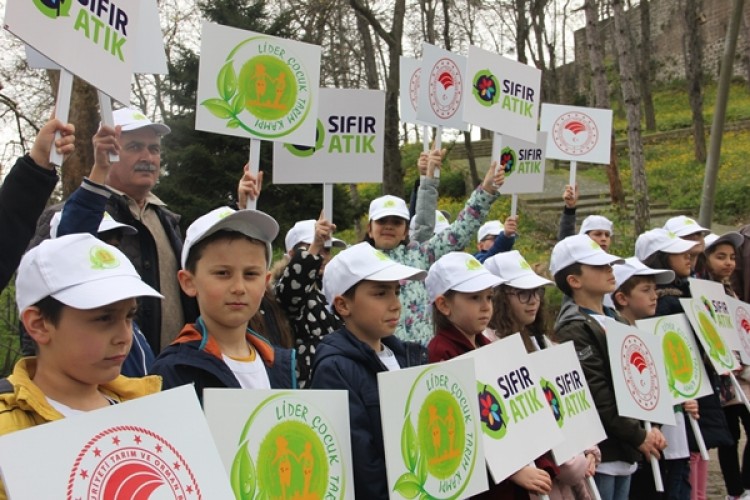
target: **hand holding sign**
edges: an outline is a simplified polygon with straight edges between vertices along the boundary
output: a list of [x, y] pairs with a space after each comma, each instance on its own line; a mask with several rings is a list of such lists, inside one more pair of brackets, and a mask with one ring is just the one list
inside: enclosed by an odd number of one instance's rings
[[503, 232], [506, 237], [513, 237], [517, 233], [518, 215], [512, 215], [505, 219]]
[[248, 201], [257, 201], [262, 187], [263, 175], [263, 171], [254, 172], [249, 163], [243, 167], [243, 174], [239, 182], [238, 189], [238, 205], [241, 210], [247, 207]]
[[552, 489], [552, 480], [549, 473], [532, 465], [524, 467], [517, 472], [510, 476], [511, 481], [525, 490], [533, 493], [546, 495], [550, 493]]
[[566, 208], [572, 209], [576, 207], [578, 198], [580, 194], [578, 185], [576, 182], [574, 187], [569, 184], [565, 185], [565, 190], [563, 194], [563, 198]]
[[498, 190], [505, 182], [505, 170], [502, 168], [498, 168], [498, 161], [493, 161], [484, 178], [482, 185], [482, 189], [492, 195], [496, 194]]
[[[39, 131], [29, 155], [36, 164], [44, 168], [51, 169], [53, 164], [50, 161], [50, 151], [54, 148], [58, 155], [66, 157], [75, 150], [75, 128], [73, 124], [65, 124], [53, 116]], [[60, 136], [56, 138], [58, 132]]]
[[312, 243], [309, 248], [309, 252], [314, 255], [319, 254], [321, 250], [325, 247], [327, 242], [331, 240], [332, 235], [336, 228], [336, 225], [329, 221], [325, 216], [324, 211], [321, 211], [319, 218], [315, 224], [314, 238]]
[[427, 154], [426, 161], [426, 170], [425, 174], [427, 178], [439, 178], [439, 171], [443, 160], [446, 154], [446, 149], [433, 149]]
[[99, 129], [92, 139], [94, 154], [94, 164], [88, 179], [99, 184], [104, 184], [109, 173], [111, 165], [111, 159], [112, 155], [119, 155], [120, 147], [119, 139], [121, 130], [120, 127], [113, 127], [105, 125], [101, 125]]

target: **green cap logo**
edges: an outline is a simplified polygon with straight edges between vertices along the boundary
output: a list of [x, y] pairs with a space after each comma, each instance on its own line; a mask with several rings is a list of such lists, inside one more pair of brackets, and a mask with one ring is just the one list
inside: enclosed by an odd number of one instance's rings
[[109, 269], [118, 267], [120, 263], [116, 256], [107, 248], [100, 246], [94, 246], [90, 249], [89, 256], [92, 269], [98, 270]]
[[531, 267], [526, 260], [522, 257], [521, 257], [519, 261], [519, 267], [524, 270], [531, 270]]
[[601, 248], [599, 244], [593, 240], [591, 240], [590, 245], [591, 248], [595, 250], [601, 250]]
[[373, 253], [375, 257], [382, 261], [387, 261], [391, 259], [386, 255], [386, 254], [379, 250], [375, 249], [374, 248]]
[[475, 271], [480, 270], [483, 268], [482, 264], [476, 259], [472, 257], [466, 259], [466, 266], [467, 270], [471, 271]]
[[384, 208], [392, 208], [396, 206], [395, 200], [389, 199], [385, 201], [383, 205]]

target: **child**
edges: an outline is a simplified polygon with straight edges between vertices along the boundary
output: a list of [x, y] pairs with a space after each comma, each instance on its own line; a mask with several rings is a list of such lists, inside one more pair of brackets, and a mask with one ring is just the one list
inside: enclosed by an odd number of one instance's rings
[[594, 477], [603, 500], [618, 500], [627, 499], [631, 476], [634, 471], [641, 452], [647, 457], [653, 455], [657, 457], [666, 444], [659, 430], [655, 429], [648, 433], [642, 428], [638, 420], [620, 416], [617, 412], [605, 331], [596, 316], [606, 316], [619, 319], [615, 311], [603, 305], [604, 296], [614, 291], [615, 281], [612, 265], [623, 263], [620, 258], [607, 253], [587, 235], [580, 234], [568, 237], [556, 244], [552, 252], [550, 268], [559, 289], [572, 300], [564, 301], [555, 326], [555, 340], [560, 342], [572, 340], [607, 436], [606, 440], [599, 444], [603, 462], [598, 466]]
[[[590, 215], [584, 219], [578, 234], [585, 234], [598, 243], [605, 252], [609, 249], [613, 232], [613, 224], [610, 220], [603, 216], [597, 215]], [[566, 185], [563, 197], [565, 205], [559, 224], [558, 241], [575, 234], [576, 210], [577, 201], [579, 196], [577, 183], [574, 189], [571, 185]]]
[[[120, 375], [120, 370], [129, 350], [132, 339], [131, 323], [135, 313], [137, 296], [162, 297], [159, 293], [143, 282], [126, 256], [117, 249], [100, 241], [88, 234], [77, 234], [46, 241], [28, 252], [21, 261], [16, 280], [16, 300], [24, 327], [36, 344], [38, 356], [23, 358], [16, 364], [12, 375], [0, 383], [0, 435], [115, 404], [160, 391], [160, 380], [156, 377], [129, 379]], [[0, 486], [0, 498], [5, 499], [5, 493]]]
[[425, 364], [427, 360], [423, 347], [415, 343], [403, 343], [393, 335], [399, 322], [401, 304], [398, 296], [400, 288], [399, 280], [422, 279], [426, 272], [399, 264], [366, 243], [360, 243], [343, 251], [332, 259], [323, 278], [323, 288], [329, 308], [335, 309], [346, 325], [325, 337], [319, 345], [314, 359], [311, 385], [312, 389], [344, 389], [348, 391], [355, 497], [371, 499], [389, 499], [387, 482], [378, 390], [377, 373]]
[[[545, 335], [544, 314], [539, 314], [543, 307], [545, 287], [553, 284], [552, 282], [536, 274], [517, 250], [492, 256], [483, 264], [492, 273], [506, 282], [495, 288], [493, 298], [493, 314], [484, 335], [493, 341], [519, 333], [528, 353], [547, 347], [548, 341]], [[596, 465], [601, 456], [598, 447], [594, 446], [563, 464], [559, 465], [559, 474], [555, 475], [549, 495], [552, 500], [572, 498], [587, 500], [591, 498], [586, 483], [585, 478], [594, 474]], [[512, 476], [511, 480], [517, 480], [517, 476]], [[544, 459], [550, 460], [549, 456], [545, 455]]]
[[234, 210], [228, 207], [220, 207], [200, 217], [188, 227], [178, 278], [183, 291], [189, 296], [197, 299], [200, 315], [195, 324], [186, 325], [172, 344], [158, 356], [152, 368], [152, 372], [163, 376], [165, 389], [193, 382], [200, 400], [205, 387], [260, 388], [296, 388], [294, 350], [275, 348], [265, 339], [247, 327], [248, 322], [258, 310], [270, 277], [271, 243], [278, 233], [278, 225], [274, 219], [263, 212], [252, 210]]
[[674, 281], [675, 275], [673, 270], [653, 269], [640, 262], [637, 257], [630, 257], [622, 264], [615, 267], [614, 271], [616, 284], [616, 290], [611, 295], [613, 304], [620, 315], [631, 325], [635, 325], [635, 321], [651, 317], [656, 314], [657, 298], [656, 289], [658, 285], [665, 285]]
[[505, 225], [501, 225], [499, 221], [488, 221], [479, 228], [477, 246], [478, 252], [473, 256], [482, 263], [491, 256], [503, 252], [507, 252], [511, 250], [516, 239], [518, 216], [509, 216], [505, 221]]
[[[422, 243], [407, 240], [409, 212], [405, 202], [399, 198], [388, 195], [375, 199], [370, 203], [368, 230], [365, 241], [400, 263], [426, 270], [440, 257], [451, 251], [459, 251], [467, 246], [498, 195], [496, 190], [504, 183], [504, 169], [495, 169], [497, 163], [492, 163], [482, 183], [470, 196], [463, 209], [447, 229]], [[396, 335], [403, 340], [414, 340], [426, 345], [433, 336], [430, 307], [424, 283], [413, 281], [405, 284], [400, 295], [404, 311]], [[432, 218], [437, 197], [437, 180], [433, 178], [436, 161], [430, 161], [427, 174], [420, 184], [420, 193], [417, 205], [417, 231], [421, 228], [420, 215]]]
[[698, 242], [690, 251], [691, 271], [694, 271], [696, 266], [698, 257], [704, 251], [705, 245], [704, 239], [711, 231], [701, 226], [693, 219], [684, 215], [674, 217], [667, 220], [663, 228], [668, 231], [685, 240]]

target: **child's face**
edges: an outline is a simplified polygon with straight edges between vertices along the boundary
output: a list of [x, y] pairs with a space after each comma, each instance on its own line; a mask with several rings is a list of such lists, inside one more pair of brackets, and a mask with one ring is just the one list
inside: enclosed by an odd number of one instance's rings
[[478, 250], [483, 252], [489, 250], [493, 246], [497, 236], [493, 235], [487, 236], [477, 244]]
[[541, 302], [541, 294], [543, 289], [539, 288], [531, 290], [524, 290], [510, 287], [506, 292], [508, 298], [509, 312], [514, 323], [520, 328], [530, 325], [535, 321]]
[[609, 231], [605, 230], [593, 230], [586, 233], [593, 240], [599, 244], [599, 245], [605, 252], [608, 251], [611, 241], [611, 235]]
[[657, 302], [656, 283], [652, 278], [641, 282], [632, 289], [629, 294], [618, 294], [618, 299], [623, 306], [629, 310], [631, 317], [637, 320], [648, 318], [654, 316], [656, 312]]
[[667, 262], [670, 269], [673, 270], [678, 278], [685, 278], [690, 276], [692, 267], [691, 252], [685, 252], [680, 254], [669, 254], [667, 258]]
[[490, 288], [485, 290], [473, 293], [456, 292], [448, 297], [443, 296], [439, 296], [436, 304], [438, 308], [450, 321], [455, 326], [467, 335], [476, 335], [482, 333], [491, 319], [493, 310], [492, 302], [493, 290]]
[[608, 264], [596, 266], [583, 264], [581, 267], [581, 274], [577, 276], [572, 275], [568, 278], [574, 282], [570, 284], [573, 289], [577, 288], [591, 294], [597, 295], [601, 294], [602, 296], [611, 293], [615, 290], [615, 286], [616, 282], [613, 271], [612, 266]]
[[366, 280], [359, 283], [352, 297], [337, 296], [335, 302], [337, 310], [344, 320], [346, 327], [356, 336], [365, 342], [378, 340], [393, 334], [399, 322], [401, 309], [400, 296], [400, 286], [397, 281], [383, 282]]
[[187, 295], [197, 298], [200, 312], [210, 331], [214, 330], [218, 327], [224, 329], [244, 329], [250, 319], [258, 310], [270, 276], [266, 266], [265, 244], [241, 238], [232, 240], [220, 239], [208, 244], [196, 264], [194, 273], [183, 269], [177, 274], [182, 288]]
[[714, 248], [712, 253], [707, 256], [708, 267], [711, 274], [715, 279], [722, 280], [728, 279], [734, 271], [736, 264], [736, 253], [733, 245], [721, 243]]
[[370, 221], [368, 228], [368, 235], [373, 239], [375, 248], [382, 250], [390, 250], [395, 248], [407, 237], [408, 231], [408, 225], [406, 220], [402, 218], [394, 216], [388, 216], [377, 220]]
[[[136, 309], [136, 300], [132, 298], [116, 302], [96, 309], [84, 310], [63, 306], [56, 325], [48, 320], [38, 323], [27, 325], [27, 329], [39, 346], [39, 365], [47, 376], [56, 376], [63, 387], [70, 382], [82, 385], [100, 385], [111, 381], [119, 375], [123, 363], [129, 353], [133, 337], [132, 322]], [[29, 317], [24, 313], [24, 324]], [[43, 323], [43, 329], [38, 328]]]

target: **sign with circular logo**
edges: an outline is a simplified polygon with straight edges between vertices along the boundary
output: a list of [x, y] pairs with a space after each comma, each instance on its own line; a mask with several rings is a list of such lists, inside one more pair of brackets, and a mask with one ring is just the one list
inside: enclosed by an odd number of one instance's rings
[[419, 92], [421, 75], [421, 67], [417, 67], [411, 75], [409, 79], [409, 101], [411, 105], [414, 112], [416, 112], [417, 109]]
[[517, 154], [511, 147], [506, 147], [502, 149], [500, 156], [500, 165], [503, 169], [507, 177], [512, 174], [517, 164]]
[[743, 305], [739, 304], [736, 308], [735, 313], [735, 326], [745, 353], [750, 353], [750, 311]]
[[547, 402], [551, 409], [558, 427], [562, 428], [564, 424], [564, 415], [562, 405], [562, 399], [558, 390], [552, 382], [542, 378], [540, 381], [540, 386]]
[[94, 436], [79, 453], [70, 472], [66, 499], [71, 500], [84, 499], [93, 500], [107, 500], [117, 498], [126, 498], [201, 499], [202, 495], [190, 466], [176, 448], [160, 435], [145, 428], [134, 426], [120, 426], [109, 428]]
[[660, 389], [658, 377], [654, 360], [647, 346], [641, 339], [634, 335], [627, 335], [623, 341], [621, 352], [621, 367], [623, 371], [626, 386], [633, 400], [644, 410], [653, 410], [658, 404], [660, 397]]
[[475, 393], [465, 388], [451, 372], [436, 367], [425, 371], [417, 378], [411, 388], [404, 412], [406, 416], [401, 433], [402, 459], [407, 470], [395, 483], [394, 490], [408, 498], [415, 497], [409, 493], [420, 491], [434, 499], [448, 499], [463, 498], [461, 494], [468, 485], [477, 461], [477, 436], [475, 432], [476, 424], [474, 417]]
[[498, 440], [503, 438], [507, 432], [510, 421], [510, 417], [502, 398], [492, 386], [478, 381], [477, 385], [480, 411], [480, 419], [483, 432], [492, 438]]
[[247, 420], [232, 465], [230, 478], [232, 487], [237, 499], [274, 498], [328, 498], [332, 499], [343, 498], [347, 487], [341, 446], [333, 424], [324, 413], [304, 399], [288, 393], [271, 396], [263, 401]]
[[435, 64], [429, 74], [428, 85], [429, 104], [435, 115], [442, 119], [448, 119], [454, 116], [460, 107], [463, 90], [463, 84], [461, 71], [457, 65], [452, 59], [446, 58], [441, 58]]
[[499, 90], [496, 77], [487, 69], [484, 69], [475, 74], [473, 81], [473, 94], [477, 101], [484, 106], [489, 107], [498, 102]]
[[692, 300], [692, 307], [698, 326], [697, 330], [704, 344], [705, 349], [710, 358], [717, 362], [722, 367], [728, 369], [732, 369], [735, 362], [734, 355], [726, 345], [711, 317], [714, 313], [710, 302], [704, 296], [703, 300]]
[[595, 121], [586, 114], [578, 111], [572, 111], [561, 115], [554, 123], [550, 132], [552, 139], [559, 149], [565, 153], [576, 156], [585, 155], [595, 148], [599, 140], [599, 132]]
[[701, 388], [702, 372], [699, 368], [701, 362], [699, 354], [692, 343], [687, 341], [683, 336], [690, 333], [684, 331], [670, 319], [666, 318], [658, 322], [655, 329], [655, 333], [661, 336], [667, 377], [667, 384], [675, 397], [692, 398], [696, 396]]

